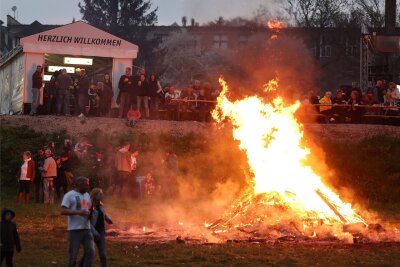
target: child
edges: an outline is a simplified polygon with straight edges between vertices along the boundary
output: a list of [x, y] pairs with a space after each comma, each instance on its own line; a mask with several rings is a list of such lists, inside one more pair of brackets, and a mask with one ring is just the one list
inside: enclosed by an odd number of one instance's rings
[[132, 108], [131, 108], [128, 113], [127, 116], [128, 122], [127, 120], [127, 125], [130, 126], [134, 126], [139, 119], [141, 118], [141, 114], [139, 110]]
[[14, 245], [18, 253], [21, 249], [19, 235], [17, 229], [16, 224], [12, 221], [16, 214], [10, 209], [4, 208], [1, 215], [1, 261], [0, 263], [1, 265], [5, 257], [6, 261], [6, 267], [13, 266]]
[[91, 220], [90, 218], [91, 224], [91, 230], [94, 237], [95, 243], [98, 247], [100, 260], [102, 267], [106, 267], [107, 265], [106, 260], [105, 241], [105, 221], [109, 224], [113, 224], [111, 219], [105, 212], [103, 205], [102, 200], [104, 196], [103, 191], [99, 188], [94, 188], [91, 192], [91, 199], [93, 207], [92, 210], [93, 210]]
[[152, 173], [148, 173], [144, 181], [144, 191], [146, 196], [149, 197], [155, 194], [158, 188], [156, 187], [158, 187], [156, 182], [153, 178], [151, 174]]

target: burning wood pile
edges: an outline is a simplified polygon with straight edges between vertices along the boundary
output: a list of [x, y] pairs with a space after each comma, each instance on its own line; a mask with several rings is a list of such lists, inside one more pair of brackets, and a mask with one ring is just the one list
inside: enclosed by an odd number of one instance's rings
[[[228, 119], [232, 124], [234, 138], [240, 142], [239, 148], [246, 152], [248, 161], [253, 177], [249, 178], [249, 190], [218, 220], [205, 226], [221, 239], [226, 240], [232, 239], [239, 240], [262, 240], [266, 241], [279, 240], [337, 240], [353, 238], [347, 229], [352, 229], [353, 233], [359, 233], [358, 229], [363, 229], [368, 226], [365, 220], [353, 209], [351, 205], [342, 201], [339, 196], [326, 186], [312, 168], [305, 163], [310, 151], [303, 143], [303, 136], [302, 127], [293, 115], [300, 106], [298, 102], [293, 105], [285, 105], [282, 98], [276, 97], [271, 103], [265, 102], [261, 97], [254, 96], [232, 102], [227, 97], [228, 87], [225, 81], [220, 79], [223, 90], [218, 100], [217, 106], [213, 113], [213, 117], [218, 123]], [[274, 80], [266, 85], [266, 91], [277, 90], [279, 84]], [[342, 227], [347, 225], [354, 225], [350, 228]]]

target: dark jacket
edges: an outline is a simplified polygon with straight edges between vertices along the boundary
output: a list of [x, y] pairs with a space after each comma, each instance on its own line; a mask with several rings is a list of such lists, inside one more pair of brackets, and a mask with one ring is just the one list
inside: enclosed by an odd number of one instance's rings
[[32, 88], [35, 88], [40, 89], [42, 87], [43, 83], [42, 73], [40, 72], [35, 71], [35, 72], [32, 76]]
[[59, 74], [56, 80], [57, 87], [57, 91], [62, 90], [69, 90], [69, 88], [72, 84], [72, 80], [70, 76], [67, 74]]
[[100, 97], [100, 106], [102, 107], [106, 107], [111, 106], [112, 99], [114, 95], [112, 86], [111, 82], [107, 83], [104, 83], [104, 85], [103, 90], [98, 92], [98, 94]]
[[[151, 93], [149, 89], [149, 83], [148, 85], [147, 81], [138, 81], [136, 84], [136, 88], [137, 96], [151, 96]], [[139, 84], [140, 82], [140, 86]]]
[[124, 92], [126, 92], [133, 93], [134, 87], [134, 80], [133, 76], [130, 76], [122, 75], [120, 78], [118, 85], [118, 87], [121, 93]]
[[15, 214], [12, 210], [4, 208], [2, 211], [1, 218], [1, 251], [8, 252], [10, 252], [14, 251], [14, 247], [16, 247], [17, 251], [21, 250], [20, 240], [16, 225], [14, 222], [5, 220], [5, 215], [8, 211], [12, 214], [12, 218], [14, 218]]
[[80, 76], [80, 78], [78, 80], [78, 93], [81, 95], [88, 95], [88, 91], [90, 86], [90, 82], [88, 76], [86, 75], [84, 76]]
[[[91, 230], [93, 235], [95, 236], [99, 236], [99, 232], [97, 232], [101, 229], [96, 229], [96, 225], [97, 225], [100, 213], [100, 212], [103, 213], [103, 220], [109, 224], [111, 224], [113, 223], [111, 219], [106, 213], [104, 209], [102, 204], [101, 204], [97, 206], [93, 209], [93, 211], [92, 216], [90, 220], [91, 224]], [[105, 223], [102, 224], [105, 225]]]
[[157, 95], [157, 91], [159, 90], [159, 85], [157, 80], [152, 81], [150, 80], [149, 79], [148, 86], [151, 98], [152, 97], [153, 97]]

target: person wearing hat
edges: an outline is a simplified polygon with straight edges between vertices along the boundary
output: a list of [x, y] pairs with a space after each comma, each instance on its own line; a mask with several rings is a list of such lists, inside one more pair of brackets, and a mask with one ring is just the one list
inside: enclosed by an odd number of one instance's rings
[[16, 224], [12, 221], [15, 217], [15, 213], [11, 209], [3, 208], [1, 215], [1, 260], [0, 265], [5, 258], [7, 267], [13, 266], [13, 261], [14, 247], [16, 248], [17, 252], [21, 252], [21, 247], [20, 240]]

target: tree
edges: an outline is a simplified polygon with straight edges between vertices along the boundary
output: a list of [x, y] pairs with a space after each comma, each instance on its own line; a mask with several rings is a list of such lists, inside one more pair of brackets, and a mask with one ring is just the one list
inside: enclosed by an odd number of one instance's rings
[[336, 1], [328, 0], [287, 0], [287, 5], [285, 9], [289, 16], [293, 17], [297, 25], [300, 26], [309, 28], [312, 27], [317, 27], [321, 28], [332, 27], [336, 26], [335, 23], [338, 19], [338, 18], [343, 16], [343, 11], [347, 10], [350, 4], [348, 0], [334, 0]]
[[151, 27], [157, 23], [157, 12], [158, 8], [152, 9], [152, 3], [148, 0], [83, 0], [83, 3], [78, 4], [83, 19], [92, 25], [109, 32], [117, 36], [138, 44], [141, 47], [146, 47], [146, 49], [140, 49], [138, 61], [145, 62], [151, 54], [152, 49], [155, 45], [155, 40], [150, 40], [146, 39], [147, 34]]
[[363, 19], [363, 23], [370, 27], [379, 28], [384, 26], [385, 18], [385, 4], [383, 0], [354, 0], [357, 9], [364, 13], [365, 15]]

